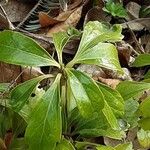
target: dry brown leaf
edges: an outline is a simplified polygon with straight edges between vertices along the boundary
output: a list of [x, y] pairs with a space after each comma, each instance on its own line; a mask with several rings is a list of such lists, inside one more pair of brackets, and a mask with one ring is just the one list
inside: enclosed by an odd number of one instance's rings
[[67, 20], [63, 22], [57, 24], [48, 31], [47, 35], [48, 37], [52, 37], [53, 33], [56, 33], [61, 31], [65, 31], [71, 26], [75, 27], [80, 19], [82, 11], [82, 8], [84, 7], [81, 6], [79, 7], [73, 11], [73, 13], [69, 16]]
[[83, 1], [84, 0], [71, 0], [71, 3], [68, 9], [71, 10], [79, 6]]
[[40, 70], [40, 69], [35, 68], [29, 69], [31, 68], [25, 68], [27, 69], [22, 68], [19, 66], [12, 65], [0, 62], [0, 73], [1, 71], [0, 78], [0, 83], [9, 83], [15, 80], [19, 74], [23, 71], [23, 72], [19, 78], [17, 79], [17, 83], [20, 83], [33, 78], [43, 74]]
[[131, 52], [130, 47], [127, 46], [127, 45], [121, 44], [123, 45], [117, 46], [119, 60], [122, 67], [127, 67], [129, 64]]
[[[8, 64], [0, 62], [0, 74], [1, 72], [0, 77], [0, 83], [9, 83], [16, 79], [16, 77], [20, 74], [21, 68], [18, 66]], [[21, 78], [20, 77], [17, 81], [17, 82], [21, 82]]]
[[84, 72], [88, 74], [88, 75], [96, 80], [98, 80], [98, 77], [101, 77], [106, 78], [106, 74], [104, 72], [100, 67], [95, 65], [90, 65], [82, 64], [76, 69], [82, 72]]
[[3, 5], [4, 10], [5, 10], [11, 22], [18, 22], [22, 21], [33, 7], [33, 4], [31, 3], [24, 3], [23, 1], [17, 0], [9, 0], [7, 4], [5, 5]]
[[123, 140], [119, 140], [110, 138], [108, 137], [104, 137], [104, 141], [105, 145], [109, 146], [114, 147], [120, 144], [123, 144]]
[[[142, 30], [144, 28], [148, 28], [146, 29], [150, 30], [150, 18], [140, 18], [138, 19], [137, 19], [124, 23], [121, 24], [124, 29], [127, 28], [128, 28], [128, 27], [129, 26], [131, 30], [138, 31]], [[128, 25], [127, 27], [127, 25], [128, 23]]]
[[30, 68], [25, 68], [27, 69], [22, 68], [22, 70], [24, 70], [23, 74], [22, 75], [22, 81], [26, 81], [35, 77], [37, 77], [41, 75], [43, 75], [43, 74], [40, 69], [41, 68], [37, 68], [34, 67]]
[[46, 13], [42, 12], [40, 12], [39, 15], [39, 20], [41, 27], [46, 27], [50, 25], [53, 25], [57, 23], [61, 22], [61, 20], [58, 20], [50, 16]]
[[144, 48], [146, 53], [150, 53], [150, 34], [146, 35], [143, 35], [141, 38], [141, 44], [142, 44]]
[[65, 11], [60, 12], [58, 16], [56, 17], [51, 17], [48, 13], [42, 12], [39, 13], [39, 21], [42, 27], [45, 27], [56, 24], [57, 23], [63, 22], [67, 20], [67, 19], [76, 9], [82, 2], [82, 0], [72, 0], [72, 1], [71, 5], [69, 5], [67, 10]]
[[91, 8], [87, 13], [85, 17], [84, 24], [85, 24], [90, 21], [97, 21], [95, 20], [100, 21], [104, 21], [109, 22], [111, 19], [111, 17], [106, 14], [102, 9], [103, 8], [97, 7], [93, 7], [95, 8]]
[[115, 89], [117, 85], [122, 81], [118, 79], [107, 79], [100, 77], [98, 77], [98, 80], [103, 83], [109, 86], [114, 89]]
[[54, 18], [50, 16], [46, 13], [42, 12], [39, 13], [39, 20], [42, 27], [45, 27], [56, 24], [57, 23], [63, 22], [64, 21], [72, 14], [74, 10], [69, 10], [71, 11], [66, 11], [61, 13], [56, 17], [54, 17]]
[[139, 14], [141, 7], [140, 5], [134, 2], [130, 2], [126, 5], [126, 9], [128, 13], [130, 16], [130, 20], [139, 18]]

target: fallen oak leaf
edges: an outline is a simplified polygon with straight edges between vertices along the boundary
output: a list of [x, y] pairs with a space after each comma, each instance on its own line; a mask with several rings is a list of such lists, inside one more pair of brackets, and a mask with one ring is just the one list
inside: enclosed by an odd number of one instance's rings
[[139, 31], [143, 29], [144, 28], [148, 28], [146, 29], [150, 30], [150, 18], [138, 18], [140, 19], [136, 19], [125, 23], [120, 24], [123, 26], [121, 27], [125, 29], [129, 27], [127, 26], [129, 26], [131, 30], [135, 31]]
[[81, 7], [76, 8], [73, 12], [68, 18], [66, 21], [62, 22], [57, 24], [48, 31], [47, 35], [48, 37], [52, 37], [53, 34], [61, 31], [65, 31], [71, 26], [75, 27], [80, 19], [81, 17], [82, 10], [83, 6], [79, 6]]
[[61, 22], [61, 20], [57, 20], [57, 19], [50, 16], [46, 13], [44, 12], [40, 12], [39, 15], [39, 20], [41, 27], [46, 27], [50, 25], [53, 25], [57, 23]]
[[54, 17], [54, 18], [50, 16], [46, 13], [44, 12], [40, 12], [39, 15], [39, 21], [41, 25], [41, 27], [45, 27], [59, 23], [64, 21], [67, 20], [68, 17], [72, 14], [74, 10], [69, 10], [71, 11], [66, 11], [61, 13], [56, 17]]
[[117, 85], [122, 81], [118, 79], [107, 79], [100, 77], [98, 77], [98, 81], [99, 81], [109, 86], [114, 89], [115, 89]]
[[80, 4], [81, 6], [82, 0], [78, 0], [76, 1], [72, 0], [72, 3], [68, 6], [66, 7], [68, 7], [66, 11], [64, 11], [60, 12], [58, 16], [56, 17], [52, 17], [47, 13], [43, 12], [39, 12], [39, 21], [41, 25], [41, 27], [45, 27], [59, 23], [64, 21], [67, 20], [67, 19], [76, 9]]

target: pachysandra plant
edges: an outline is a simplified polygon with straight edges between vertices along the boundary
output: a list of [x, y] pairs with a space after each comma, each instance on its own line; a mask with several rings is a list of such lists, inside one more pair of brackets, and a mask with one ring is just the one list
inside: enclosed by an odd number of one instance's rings
[[[117, 139], [120, 139], [125, 135], [119, 123], [119, 119], [123, 117], [124, 113], [124, 100], [119, 92], [105, 85], [95, 81], [85, 73], [78, 71], [72, 67], [76, 64], [90, 64], [117, 71], [119, 73], [123, 72], [120, 66], [116, 47], [111, 43], [122, 40], [121, 29], [121, 25], [115, 25], [111, 28], [99, 22], [95, 21], [96, 22], [90, 22], [85, 26], [79, 47], [75, 56], [68, 64], [64, 65], [62, 55], [63, 48], [71, 37], [67, 33], [63, 32], [54, 34], [53, 39], [58, 58], [58, 62], [53, 59], [43, 48], [30, 38], [23, 35], [17, 32], [7, 31], [0, 32], [0, 61], [12, 64], [24, 66], [53, 66], [58, 68], [58, 73], [56, 76], [49, 74], [40, 76], [27, 81], [17, 86], [11, 91], [9, 103], [9, 107], [23, 118], [27, 124], [24, 140], [28, 150], [69, 150], [82, 149], [86, 144], [82, 144], [79, 142], [82, 137], [90, 137], [105, 136]], [[41, 81], [48, 78], [53, 78], [49, 88], [38, 100], [26, 117], [22, 113], [29, 104], [30, 103], [31, 95]], [[99, 146], [93, 145], [98, 150], [102, 148]], [[77, 142], [71, 142], [75, 139]], [[74, 138], [79, 136], [80, 138]]]

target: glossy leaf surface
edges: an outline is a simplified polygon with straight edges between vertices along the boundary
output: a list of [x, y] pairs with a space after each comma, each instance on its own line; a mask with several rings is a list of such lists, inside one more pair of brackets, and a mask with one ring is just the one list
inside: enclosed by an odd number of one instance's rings
[[68, 83], [70, 87], [77, 104], [77, 106], [81, 115], [87, 118], [88, 117], [90, 117], [94, 115], [94, 113], [98, 113], [103, 109], [104, 105], [104, 98], [101, 91], [100, 90], [95, 82], [89, 77], [83, 73], [72, 69], [73, 70], [66, 69], [67, 74], [68, 78]]
[[105, 8], [103, 8], [103, 10], [115, 17], [117, 17], [115, 16], [123, 18], [127, 17], [127, 13], [125, 7], [124, 9], [123, 5], [117, 2], [118, 3], [113, 2], [113, 0], [108, 0], [110, 1], [106, 2]]
[[71, 144], [69, 140], [65, 139], [62, 139], [60, 143], [59, 142], [55, 149], [56, 150], [75, 150], [75, 149], [72, 144]]
[[150, 54], [142, 54], [138, 56], [135, 60], [133, 64], [134, 67], [141, 67], [145, 66], [150, 65]]
[[105, 100], [111, 108], [114, 114], [118, 117], [123, 115], [124, 113], [124, 101], [122, 97], [118, 91], [111, 88], [101, 83], [98, 83], [99, 87], [101, 90], [104, 96]]
[[121, 95], [124, 99], [125, 100], [127, 100], [133, 97], [138, 95], [140, 93], [145, 91], [146, 90], [150, 89], [150, 83], [142, 82], [136, 82], [132, 81], [134, 82], [130, 81], [123, 81], [125, 82], [121, 82], [117, 87], [117, 89]]
[[111, 42], [120, 41], [123, 37], [121, 34], [121, 26], [119, 25], [115, 25], [111, 28], [97, 21], [93, 21], [95, 22], [88, 22], [84, 29], [82, 38], [80, 43], [79, 48], [74, 58], [67, 66], [70, 67], [77, 63], [82, 63], [100, 65], [98, 66], [104, 67], [110, 69], [116, 70], [120, 72], [122, 72], [118, 59], [117, 52], [115, 46], [109, 43], [104, 43], [102, 42], [109, 41], [113, 41]]
[[33, 111], [31, 115], [31, 118], [27, 127], [25, 136], [27, 141], [29, 145], [29, 149], [32, 150], [34, 149], [39, 150], [47, 150], [49, 147], [51, 150], [55, 150], [57, 141], [58, 142], [60, 142], [61, 138], [62, 130], [61, 111], [60, 102], [60, 79], [61, 75], [59, 73], [54, 82], [41, 99], [41, 100], [38, 104]]
[[150, 117], [150, 97], [147, 98], [143, 101], [142, 102], [140, 105], [139, 110], [140, 108], [141, 114], [142, 116], [146, 118], [149, 117]]
[[40, 46], [33, 40], [30, 38], [20, 33], [11, 31], [2, 31], [4, 32], [0, 32], [0, 61], [2, 61], [8, 63], [17, 65], [30, 66], [55, 66], [59, 67], [59, 64]]
[[67, 43], [69, 39], [69, 37], [67, 33], [65, 32], [58, 32], [59, 33], [56, 33], [53, 35], [53, 39], [56, 50], [58, 53], [61, 53], [64, 47]]
[[125, 144], [120, 144], [115, 147], [115, 150], [133, 150], [133, 146], [132, 143], [123, 143]]
[[137, 136], [139, 142], [141, 146], [147, 149], [148, 148], [150, 148], [150, 131], [145, 131], [142, 129], [138, 131]]
[[44, 76], [40, 76], [36, 78], [34, 78], [23, 83], [18, 85], [17, 87], [12, 90], [11, 95], [11, 99], [10, 103], [13, 109], [14, 110], [18, 112], [19, 111], [20, 111], [25, 104], [35, 88], [36, 88], [37, 84], [44, 79], [47, 78], [52, 77], [49, 75], [42, 75]]

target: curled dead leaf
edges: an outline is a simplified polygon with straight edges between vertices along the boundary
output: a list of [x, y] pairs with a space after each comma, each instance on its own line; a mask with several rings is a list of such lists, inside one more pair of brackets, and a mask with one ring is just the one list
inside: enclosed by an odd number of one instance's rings
[[54, 18], [50, 16], [46, 13], [42, 12], [39, 13], [39, 21], [41, 25], [41, 27], [45, 27], [59, 23], [64, 21], [75, 11], [73, 10], [69, 10], [71, 11], [66, 11], [61, 13], [56, 17], [54, 17]]
[[98, 7], [93, 7], [95, 8], [91, 8], [87, 13], [85, 17], [84, 24], [85, 24], [90, 21], [96, 21], [94, 20], [100, 21], [104, 21], [109, 22], [111, 19], [111, 17], [106, 14], [102, 9], [103, 7], [102, 8]]
[[130, 2], [126, 5], [126, 9], [128, 13], [129, 14], [131, 19], [135, 19], [139, 18], [139, 14], [141, 7], [140, 5], [135, 2]]
[[67, 21], [62, 22], [57, 24], [48, 31], [47, 35], [48, 37], [52, 37], [53, 33], [56, 33], [61, 31], [65, 31], [71, 26], [75, 27], [80, 19], [81, 18], [82, 8], [84, 7], [81, 6], [77, 8], [72, 12], [72, 14], [65, 20]]
[[107, 79], [100, 77], [98, 77], [98, 81], [99, 81], [109, 86], [114, 89], [115, 89], [117, 85], [122, 81], [118, 79]]
[[125, 44], [123, 44], [118, 46], [117, 45], [118, 54], [121, 66], [123, 67], [127, 67], [129, 64], [131, 52], [131, 50], [129, 46]]
[[137, 19], [124, 23], [121, 24], [124, 29], [127, 28], [129, 27], [127, 26], [129, 26], [131, 30], [138, 31], [142, 30], [144, 28], [148, 28], [146, 29], [150, 30], [150, 18], [140, 18], [138, 19]]

